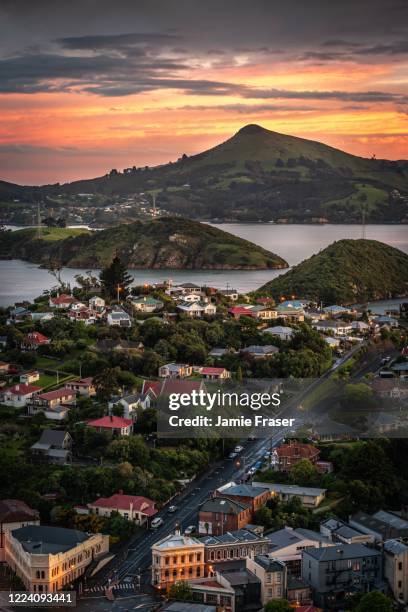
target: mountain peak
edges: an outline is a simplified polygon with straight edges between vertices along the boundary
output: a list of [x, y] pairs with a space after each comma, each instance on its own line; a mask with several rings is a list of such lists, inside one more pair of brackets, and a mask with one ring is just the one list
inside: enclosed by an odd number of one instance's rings
[[239, 130], [236, 134], [237, 135], [251, 135], [264, 133], [268, 131], [269, 130], [267, 130], [261, 126], [256, 124], [248, 124]]

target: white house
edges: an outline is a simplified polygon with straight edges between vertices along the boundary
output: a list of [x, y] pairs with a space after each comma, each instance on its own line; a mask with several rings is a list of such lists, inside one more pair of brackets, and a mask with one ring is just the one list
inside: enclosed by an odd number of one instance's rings
[[216, 314], [216, 307], [213, 303], [200, 301], [198, 302], [189, 303], [187, 302], [183, 302], [176, 307], [183, 313], [189, 316], [198, 318], [204, 316], [204, 315], [211, 316]]
[[141, 312], [152, 313], [161, 310], [165, 304], [160, 300], [156, 299], [150, 296], [140, 296], [138, 297], [134, 297], [130, 298], [132, 304], [135, 309]]
[[2, 391], [2, 403], [8, 406], [18, 408], [26, 406], [27, 402], [41, 392], [42, 388], [37, 386], [24, 384], [17, 384]]
[[277, 325], [279, 326], [275, 326], [269, 327], [263, 330], [264, 333], [269, 333], [273, 335], [277, 336], [283, 341], [287, 341], [291, 339], [294, 333], [294, 331], [291, 327], [283, 326]]
[[326, 321], [320, 321], [313, 323], [312, 327], [320, 332], [343, 336], [351, 333], [352, 329], [352, 323], [338, 320], [328, 320]]
[[112, 409], [114, 405], [120, 404], [123, 408], [123, 416], [127, 419], [131, 418], [133, 414], [137, 408], [148, 409], [151, 405], [151, 395], [148, 391], [147, 393], [140, 393], [130, 394], [122, 396], [116, 396], [112, 397], [108, 404], [109, 409]]
[[93, 502], [88, 504], [89, 510], [93, 513], [101, 516], [105, 516], [109, 517], [113, 512], [117, 512], [126, 519], [138, 525], [143, 525], [158, 512], [155, 506], [155, 502], [148, 498], [141, 496], [125, 495], [120, 491], [108, 498], [100, 498]]
[[188, 376], [191, 376], [192, 372], [192, 366], [185, 364], [179, 364], [172, 362], [174, 363], [169, 363], [164, 365], [159, 368], [158, 373], [159, 377], [166, 378], [184, 378]]
[[130, 327], [132, 323], [131, 318], [128, 313], [121, 309], [117, 310], [114, 310], [107, 315], [107, 323], [109, 326]]
[[89, 308], [98, 313], [102, 313], [104, 311], [105, 307], [105, 300], [99, 296], [95, 296], [89, 299]]

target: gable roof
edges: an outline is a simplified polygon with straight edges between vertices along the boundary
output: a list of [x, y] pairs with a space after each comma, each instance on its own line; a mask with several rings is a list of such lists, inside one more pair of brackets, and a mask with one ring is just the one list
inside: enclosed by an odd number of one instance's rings
[[381, 552], [359, 543], [355, 543], [351, 544], [344, 544], [319, 548], [315, 547], [308, 547], [304, 550], [304, 554], [308, 555], [319, 561], [334, 561], [340, 559], [350, 559], [371, 556], [381, 556]]
[[113, 415], [108, 415], [101, 418], [88, 421], [88, 426], [95, 427], [100, 427], [110, 429], [119, 429], [123, 428], [128, 427], [133, 423], [132, 419], [128, 419], [121, 417]]
[[29, 395], [42, 390], [42, 387], [27, 384], [19, 383], [4, 390], [3, 393], [8, 393], [17, 396], [22, 396]]
[[237, 515], [250, 507], [246, 504], [220, 496], [218, 497], [212, 498], [204, 502], [200, 509], [200, 512], [216, 512], [226, 514], [230, 514]]
[[39, 520], [39, 512], [30, 508], [24, 501], [13, 499], [4, 499], [0, 501], [0, 524], [17, 522], [22, 521], [30, 521]]
[[93, 507], [113, 509], [130, 511], [131, 505], [133, 510], [134, 511], [139, 512], [148, 516], [152, 516], [157, 513], [157, 509], [154, 506], [156, 503], [148, 498], [142, 496], [126, 495], [121, 493], [117, 493], [107, 498], [100, 498], [87, 505]]
[[40, 399], [43, 399], [47, 401], [51, 401], [57, 399], [63, 398], [67, 396], [71, 397], [76, 395], [75, 391], [66, 387], [65, 387], [58, 389], [40, 394]]
[[67, 435], [69, 436], [68, 432], [61, 430], [45, 429], [42, 433], [38, 443], [42, 444], [60, 447], [62, 446]]
[[221, 495], [230, 496], [228, 495], [255, 498], [269, 491], [269, 489], [246, 484], [233, 485], [233, 484], [227, 488], [222, 488]]

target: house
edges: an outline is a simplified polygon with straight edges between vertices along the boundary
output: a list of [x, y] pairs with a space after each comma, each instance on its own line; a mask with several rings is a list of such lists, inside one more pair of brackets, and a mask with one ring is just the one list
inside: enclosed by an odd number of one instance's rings
[[354, 321], [351, 323], [352, 329], [354, 332], [363, 333], [367, 333], [370, 329], [370, 325], [366, 323], [363, 321]]
[[380, 551], [370, 548], [361, 544], [340, 544], [340, 545], [321, 548], [307, 548], [302, 551], [302, 578], [313, 588], [314, 602], [325, 610], [345, 608], [347, 597], [351, 594], [368, 592], [374, 590], [385, 591], [382, 568], [382, 555]]
[[326, 494], [326, 489], [314, 487], [305, 487], [297, 485], [272, 483], [254, 482], [252, 486], [266, 488], [269, 493], [269, 497], [278, 497], [281, 502], [289, 502], [295, 497], [299, 499], [304, 507], [317, 508], [324, 499]]
[[120, 339], [103, 339], [96, 342], [95, 348], [99, 351], [104, 353], [117, 352], [130, 353], [142, 350], [144, 345], [140, 342], [135, 341], [131, 341], [119, 338]]
[[393, 594], [394, 598], [400, 605], [408, 607], [408, 543], [406, 539], [391, 539], [384, 542], [383, 550], [384, 554], [384, 575]]
[[107, 432], [114, 436], [114, 435], [118, 435], [127, 436], [131, 434], [133, 429], [133, 420], [120, 417], [112, 415], [109, 415], [104, 417], [88, 421], [87, 423], [88, 427], [92, 427], [94, 429], [99, 432]]
[[123, 408], [123, 416], [128, 419], [133, 417], [134, 414], [137, 409], [140, 408], [144, 410], [150, 407], [155, 395], [150, 390], [145, 393], [139, 393], [129, 394], [121, 396], [115, 396], [111, 398], [108, 404], [109, 411], [116, 405], [120, 404]]
[[98, 296], [93, 296], [93, 297], [89, 299], [89, 307], [90, 309], [98, 314], [102, 314], [104, 312], [106, 304], [104, 299]]
[[387, 326], [391, 328], [398, 328], [399, 324], [398, 320], [388, 315], [381, 315], [374, 320], [374, 323], [380, 326], [380, 327]]
[[396, 376], [405, 378], [408, 377], [408, 361], [404, 361], [406, 362], [396, 363], [391, 366], [391, 370], [393, 371]]
[[16, 408], [25, 407], [28, 401], [32, 398], [36, 396], [41, 392], [42, 388], [38, 386], [23, 384], [17, 384], [13, 386], [6, 389], [2, 390], [1, 395], [1, 402], [7, 406], [11, 406]]
[[337, 305], [330, 305], [328, 306], [323, 308], [324, 312], [328, 315], [332, 317], [340, 316], [342, 315], [351, 313], [352, 311], [351, 309], [345, 306]]
[[5, 560], [5, 544], [6, 534], [9, 533], [26, 525], [39, 525], [39, 512], [30, 508], [24, 501], [12, 499], [4, 499], [0, 501], [0, 561], [2, 564]]
[[66, 416], [69, 406], [76, 405], [76, 392], [66, 387], [63, 387], [58, 389], [36, 395], [29, 403], [28, 410], [29, 414], [35, 414], [40, 411], [44, 411], [46, 417], [51, 419], [62, 420]]
[[50, 429], [45, 429], [42, 433], [40, 439], [29, 448], [34, 456], [44, 458], [53, 463], [59, 463], [63, 464], [67, 463], [71, 460], [72, 438], [70, 434], [66, 431]]
[[40, 374], [38, 371], [34, 370], [32, 371], [21, 373], [19, 379], [20, 383], [29, 385], [33, 383], [38, 381], [40, 378]]
[[219, 359], [228, 354], [232, 352], [234, 352], [230, 349], [221, 347], [215, 347], [209, 352], [209, 356], [214, 358]]
[[97, 320], [96, 315], [92, 310], [81, 304], [81, 307], [75, 308], [70, 309], [68, 313], [68, 317], [71, 321], [78, 322], [82, 322], [88, 325], [95, 324]]
[[156, 398], [165, 398], [172, 394], [191, 394], [192, 391], [196, 391], [205, 390], [205, 384], [204, 380], [188, 380], [168, 377], [161, 381], [149, 381], [147, 380], [143, 381], [142, 390], [142, 395], [150, 391]]
[[230, 372], [226, 368], [220, 367], [215, 367], [205, 366], [199, 368], [199, 372], [203, 377], [204, 379], [213, 380], [221, 380], [230, 378]]
[[380, 378], [378, 377], [373, 380], [371, 384], [371, 388], [373, 389], [374, 393], [378, 395], [383, 398], [400, 399], [404, 399], [408, 398], [408, 382], [402, 378]]
[[236, 610], [241, 611], [253, 611], [261, 609], [261, 580], [251, 572], [245, 568], [240, 569], [232, 568], [231, 569], [222, 571], [222, 583], [235, 591]]
[[52, 312], [30, 312], [29, 317], [33, 322], [45, 323], [53, 319], [54, 317], [54, 313]]
[[200, 540], [191, 536], [182, 535], [178, 528], [174, 533], [169, 534], [152, 545], [152, 584], [155, 588], [164, 589], [168, 588], [172, 583], [205, 576], [205, 564], [204, 543]]
[[58, 309], [68, 309], [74, 304], [78, 302], [72, 295], [62, 294], [55, 297], [50, 297], [49, 302], [49, 306]]
[[309, 460], [311, 463], [315, 463], [319, 459], [320, 451], [312, 445], [298, 442], [290, 442], [290, 443], [279, 446], [276, 450], [278, 458], [277, 467], [278, 471], [289, 472], [300, 460], [305, 459]]
[[304, 300], [295, 299], [291, 299], [289, 300], [285, 300], [280, 303], [280, 305], [284, 308], [303, 309], [308, 306], [308, 302]]
[[335, 338], [331, 336], [324, 336], [324, 340], [329, 347], [334, 350], [340, 347], [340, 340], [339, 338]]
[[201, 506], [199, 512], [199, 525], [198, 530], [200, 534], [213, 535], [221, 535], [229, 531], [235, 531], [241, 529], [252, 520], [252, 511], [250, 505], [239, 502], [221, 496], [215, 497], [204, 502]]
[[196, 293], [201, 294], [202, 290], [201, 287], [193, 283], [190, 283], [186, 282], [188, 283], [183, 283], [177, 286], [176, 290], [180, 291], [183, 293]]
[[269, 541], [269, 552], [270, 556], [285, 563], [292, 574], [297, 576], [301, 576], [301, 560], [302, 550], [309, 547], [316, 547], [323, 548], [335, 545], [318, 532], [301, 528], [295, 529], [287, 526], [272, 533], [267, 534]]
[[216, 314], [216, 306], [210, 302], [199, 301], [190, 303], [188, 302], [183, 302], [177, 305], [177, 309], [182, 313], [192, 317], [198, 318], [204, 316], [212, 316]]
[[283, 304], [279, 304], [276, 308], [277, 316], [278, 318], [282, 318], [289, 321], [296, 322], [303, 322], [305, 317], [304, 309], [302, 307], [300, 308], [285, 306]]
[[320, 532], [332, 541], [347, 544], [357, 543], [366, 544], [370, 544], [374, 543], [374, 535], [366, 534], [351, 526], [347, 523], [337, 518], [328, 518], [320, 524]]
[[287, 575], [287, 569], [285, 564], [281, 561], [272, 558], [266, 555], [257, 555], [253, 557], [248, 556], [246, 560], [246, 568], [261, 580], [261, 602], [264, 607], [272, 599], [283, 599], [286, 597]]
[[326, 321], [319, 321], [312, 324], [312, 327], [319, 332], [324, 333], [343, 336], [351, 333], [352, 329], [352, 323], [339, 320], [328, 320]]
[[252, 316], [254, 316], [258, 319], [265, 320], [265, 321], [277, 318], [278, 314], [276, 309], [265, 305], [254, 305], [251, 309]]
[[130, 328], [132, 324], [132, 320], [128, 313], [122, 309], [113, 310], [107, 314], [107, 324], [110, 326], [117, 326], [119, 327]]
[[9, 314], [8, 323], [14, 323], [22, 321], [29, 316], [30, 312], [28, 309], [22, 306], [15, 306], [17, 307], [11, 309]]
[[132, 297], [131, 302], [133, 306], [136, 310], [141, 312], [148, 313], [156, 312], [162, 309], [164, 305], [162, 301], [154, 298], [150, 296], [140, 296], [138, 297]]
[[237, 301], [239, 296], [238, 291], [235, 289], [222, 289], [218, 290], [218, 292], [221, 296], [226, 298], [232, 301]]
[[264, 359], [272, 357], [275, 354], [279, 352], [279, 348], [273, 345], [252, 345], [241, 349], [241, 353], [250, 357], [254, 359]]
[[251, 507], [252, 513], [256, 512], [265, 505], [270, 498], [270, 493], [269, 489], [264, 487], [245, 484], [235, 484], [234, 482], [230, 482], [216, 490], [216, 496], [222, 496], [242, 503]]
[[393, 538], [408, 538], [408, 520], [394, 512], [380, 510], [372, 515], [360, 512], [352, 516], [348, 523], [353, 527], [364, 533], [373, 535], [376, 542], [380, 542]]
[[40, 347], [50, 344], [51, 340], [40, 332], [29, 332], [25, 337], [22, 342], [21, 348], [27, 350], [36, 350]]
[[269, 327], [263, 330], [263, 333], [268, 333], [275, 336], [279, 337], [280, 340], [285, 341], [289, 341], [292, 337], [294, 333], [294, 331], [291, 327], [281, 326], [277, 326]]
[[305, 317], [309, 319], [313, 322], [314, 322], [326, 319], [328, 315], [325, 311], [319, 308], [313, 307], [308, 307], [304, 309], [305, 315]]
[[100, 516], [104, 516], [109, 517], [111, 514], [116, 512], [126, 519], [138, 525], [145, 525], [157, 512], [154, 501], [142, 496], [128, 495], [124, 495], [122, 490], [108, 498], [100, 498], [87, 505], [91, 512]]
[[269, 549], [269, 539], [265, 536], [256, 534], [253, 530], [245, 528], [236, 531], [226, 532], [221, 535], [208, 535], [201, 538], [205, 546], [205, 559], [207, 568], [209, 572], [214, 565], [221, 569], [223, 565], [228, 565], [230, 562], [243, 561], [248, 557], [258, 554], [267, 554]]
[[194, 303], [199, 302], [201, 301], [203, 296], [199, 294], [195, 293], [184, 293], [176, 297], [176, 299], [182, 302], [189, 303]]
[[243, 316], [251, 317], [256, 318], [256, 315], [252, 312], [251, 308], [246, 307], [242, 306], [235, 306], [228, 309], [228, 314], [230, 314], [234, 319], [238, 319]]
[[69, 382], [65, 383], [65, 388], [71, 390], [80, 396], [85, 397], [91, 397], [96, 395], [96, 389], [93, 383], [93, 377], [86, 377], [86, 378], [74, 380]]
[[72, 529], [35, 525], [26, 525], [7, 533], [5, 538], [6, 562], [10, 568], [22, 581], [27, 591], [35, 593], [52, 593], [62, 590], [67, 590], [72, 583], [85, 573], [87, 567], [96, 559], [100, 558], [109, 551], [109, 536], [98, 533], [92, 534]]
[[191, 376], [193, 370], [191, 365], [185, 364], [178, 364], [173, 362], [159, 367], [158, 376], [164, 378], [170, 377], [171, 378], [183, 378]]

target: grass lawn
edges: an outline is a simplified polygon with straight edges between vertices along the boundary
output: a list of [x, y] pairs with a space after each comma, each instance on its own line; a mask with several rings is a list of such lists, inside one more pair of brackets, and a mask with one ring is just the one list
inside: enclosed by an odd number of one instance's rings
[[85, 233], [89, 235], [90, 231], [84, 228], [42, 228], [42, 239], [46, 241], [52, 241], [61, 240], [68, 237], [72, 237], [80, 235]]
[[62, 365], [62, 364], [58, 359], [45, 357], [43, 356], [38, 356], [36, 360], [35, 367], [42, 369], [56, 369]]

